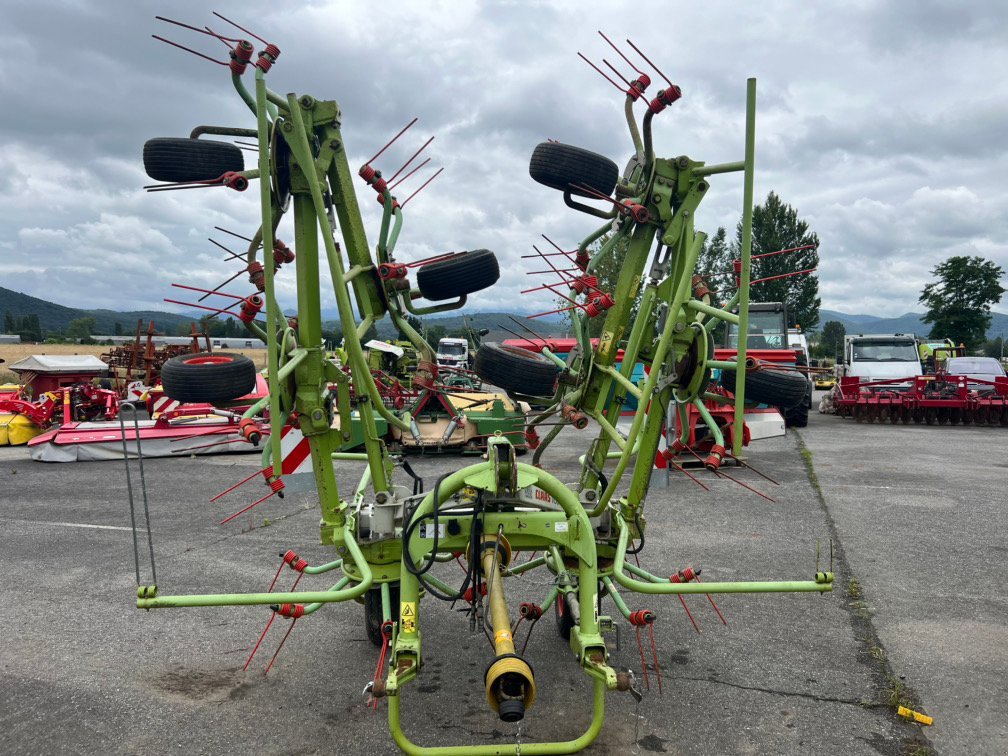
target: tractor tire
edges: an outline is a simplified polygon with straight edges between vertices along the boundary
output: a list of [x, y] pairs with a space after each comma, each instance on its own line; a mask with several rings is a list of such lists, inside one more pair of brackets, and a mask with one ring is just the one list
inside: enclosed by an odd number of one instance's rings
[[228, 172], [239, 172], [244, 170], [244, 161], [241, 149], [227, 142], [186, 138], [156, 138], [146, 141], [143, 150], [143, 158], [145, 170], [148, 176], [155, 181], [176, 182], [205, 181], [215, 179]]
[[555, 616], [557, 631], [562, 638], [569, 641], [574, 622], [573, 616], [569, 608], [564, 594], [558, 594], [554, 603], [555, 611]]
[[161, 370], [162, 384], [166, 395], [177, 401], [214, 404], [233, 400], [250, 393], [256, 387], [256, 370], [253, 361], [244, 355], [224, 353], [196, 353], [176, 356], [165, 362]]
[[607, 196], [611, 195], [615, 188], [619, 177], [619, 170], [616, 164], [607, 157], [581, 148], [554, 142], [544, 142], [537, 145], [531, 156], [529, 170], [531, 176], [536, 182], [561, 191], [568, 191], [572, 194], [587, 197], [594, 196], [589, 192], [574, 187], [580, 185], [586, 186]]
[[[745, 400], [780, 407], [782, 411], [788, 411], [806, 402], [807, 380], [804, 375], [796, 372], [764, 371], [756, 370], [745, 375]], [[730, 391], [734, 391], [736, 378], [735, 370], [721, 370], [720, 385]]]
[[808, 425], [809, 409], [804, 403], [783, 412], [786, 427], [792, 427], [803, 428]]
[[443, 300], [452, 299], [482, 290], [494, 284], [499, 279], [500, 273], [498, 262], [494, 253], [489, 250], [482, 249], [462, 252], [449, 258], [422, 266], [417, 273], [417, 285], [422, 295], [429, 300]]
[[521, 348], [494, 342], [484, 342], [475, 354], [474, 370], [481, 379], [508, 392], [538, 397], [552, 396], [556, 388], [559, 371], [554, 363], [542, 355]]
[[[368, 640], [377, 647], [382, 647], [383, 639], [381, 630], [383, 622], [383, 615], [380, 588], [371, 588], [364, 595], [365, 627]], [[399, 618], [400, 592], [398, 583], [390, 583], [390, 606], [392, 622], [397, 622]]]

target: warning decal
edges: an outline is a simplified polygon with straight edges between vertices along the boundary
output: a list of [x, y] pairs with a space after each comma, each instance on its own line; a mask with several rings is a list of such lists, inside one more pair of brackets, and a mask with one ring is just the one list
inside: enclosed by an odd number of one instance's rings
[[412, 634], [416, 632], [416, 617], [417, 607], [416, 602], [401, 602], [400, 607], [400, 622], [401, 632]]

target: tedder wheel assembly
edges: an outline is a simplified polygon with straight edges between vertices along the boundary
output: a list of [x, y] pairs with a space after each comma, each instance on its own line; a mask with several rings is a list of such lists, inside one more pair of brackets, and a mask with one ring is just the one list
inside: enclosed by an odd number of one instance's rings
[[613, 161], [602, 155], [580, 148], [564, 144], [551, 142], [543, 142], [536, 147], [531, 157], [529, 171], [531, 176], [536, 182], [561, 191], [568, 191], [579, 196], [593, 196], [588, 192], [575, 187], [586, 186], [607, 196], [614, 191], [619, 175], [619, 169]]
[[232, 144], [220, 141], [185, 138], [153, 138], [145, 143], [143, 151], [144, 168], [148, 176], [156, 181], [173, 182], [208, 181], [219, 177], [228, 172], [240, 172], [244, 170], [244, 161], [241, 149]]
[[[797, 372], [765, 371], [757, 370], [745, 374], [745, 400], [779, 407], [785, 412], [805, 402], [807, 385], [805, 376]], [[720, 385], [731, 392], [735, 390], [736, 373], [732, 369], [721, 370]]]
[[556, 627], [559, 634], [563, 639], [569, 641], [572, 629], [575, 623], [573, 615], [567, 600], [565, 594], [559, 594], [554, 602]]
[[452, 299], [482, 290], [496, 283], [500, 275], [498, 262], [494, 253], [489, 250], [482, 249], [462, 252], [446, 259], [430, 263], [419, 268], [416, 277], [418, 287], [422, 295], [429, 300], [441, 300]]
[[[367, 637], [376, 647], [381, 647], [385, 640], [382, 634], [383, 614], [380, 588], [371, 588], [364, 595], [365, 624]], [[400, 592], [398, 583], [389, 584], [390, 597], [390, 605], [393, 623], [399, 620]]]
[[521, 348], [494, 342], [484, 342], [477, 351], [475, 357], [474, 370], [481, 379], [506, 391], [531, 396], [550, 396], [554, 393], [559, 372], [557, 366], [544, 356]]
[[162, 383], [166, 395], [180, 402], [203, 402], [212, 403], [230, 401], [250, 393], [256, 386], [256, 372], [254, 362], [244, 355], [224, 353], [197, 353], [176, 356], [165, 362], [161, 371]]

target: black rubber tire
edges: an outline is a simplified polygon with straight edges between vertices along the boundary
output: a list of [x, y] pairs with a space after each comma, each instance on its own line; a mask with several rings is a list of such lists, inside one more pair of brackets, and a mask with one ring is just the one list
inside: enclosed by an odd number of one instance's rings
[[239, 172], [244, 170], [244, 160], [241, 149], [230, 143], [220, 141], [184, 138], [156, 138], [146, 141], [143, 150], [143, 160], [146, 173], [152, 180], [169, 182], [205, 181], [215, 179], [227, 172]]
[[531, 396], [552, 396], [555, 390], [559, 373], [558, 367], [543, 355], [517, 347], [493, 342], [484, 342], [476, 353], [474, 361], [474, 371], [484, 381], [509, 392]]
[[784, 412], [785, 426], [792, 427], [802, 428], [808, 426], [809, 408], [804, 404], [800, 404]]
[[581, 148], [554, 142], [543, 142], [536, 146], [530, 160], [529, 173], [536, 182], [561, 191], [569, 191], [575, 195], [590, 197], [590, 193], [574, 188], [578, 185], [585, 185], [607, 196], [611, 195], [618, 181], [619, 170], [615, 162], [604, 156]]
[[420, 267], [416, 277], [418, 287], [422, 295], [429, 300], [443, 300], [452, 299], [485, 289], [497, 282], [500, 276], [499, 264], [494, 253], [489, 250], [481, 249], [462, 252], [449, 258]]
[[[371, 588], [364, 594], [365, 628], [368, 640], [377, 647], [382, 647], [383, 637], [381, 631], [383, 619], [380, 588]], [[390, 607], [393, 622], [397, 622], [399, 618], [400, 591], [398, 583], [390, 583]]]
[[[798, 372], [788, 372], [773, 370], [758, 370], [745, 374], [745, 400], [780, 407], [784, 412], [805, 402], [807, 389], [806, 377]], [[734, 392], [736, 377], [734, 370], [722, 370], [719, 382], [722, 387]]]
[[562, 638], [569, 641], [571, 632], [574, 625], [573, 615], [566, 603], [566, 599], [564, 594], [558, 594], [554, 603], [556, 627], [559, 634]]
[[244, 396], [254, 390], [256, 385], [256, 370], [253, 361], [245, 355], [215, 352], [178, 355], [165, 362], [161, 369], [161, 378], [165, 394], [175, 400], [183, 402], [203, 402], [210, 403], [225, 402]]

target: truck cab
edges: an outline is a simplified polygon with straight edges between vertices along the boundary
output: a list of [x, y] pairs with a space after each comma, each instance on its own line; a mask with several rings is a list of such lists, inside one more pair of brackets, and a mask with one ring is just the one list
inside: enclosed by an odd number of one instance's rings
[[[786, 304], [782, 302], [759, 302], [749, 304], [748, 311], [746, 351], [761, 360], [772, 362], [782, 367], [793, 367], [798, 372], [808, 372], [800, 369], [808, 367], [807, 343], [804, 335], [797, 329], [788, 329]], [[801, 404], [782, 411], [786, 424], [790, 426], [803, 427], [807, 424], [808, 412], [812, 405], [813, 382], [804, 374], [806, 386], [805, 397]], [[730, 324], [726, 336], [728, 350], [737, 350], [739, 339], [738, 325]]]
[[[916, 337], [911, 334], [897, 333], [893, 334], [866, 334], [849, 335], [845, 337], [842, 377], [857, 377], [865, 381], [878, 381], [905, 378], [909, 379], [923, 374]], [[895, 385], [890, 388], [900, 387]]]
[[470, 370], [470, 353], [468, 340], [463, 338], [442, 338], [438, 343], [436, 353], [436, 361], [439, 366], [466, 370]]
[[[746, 346], [747, 350], [758, 350], [765, 349], [780, 350], [789, 349], [786, 305], [780, 301], [770, 303], [750, 303], [748, 311], [748, 334]], [[727, 335], [727, 348], [738, 348], [738, 325], [730, 324]]]

